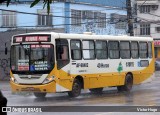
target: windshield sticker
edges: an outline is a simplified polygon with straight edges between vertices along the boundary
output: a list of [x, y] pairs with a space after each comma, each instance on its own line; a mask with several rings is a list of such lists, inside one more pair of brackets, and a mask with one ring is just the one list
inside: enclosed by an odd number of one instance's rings
[[28, 71], [29, 70], [29, 66], [18, 66], [18, 70], [21, 71]]
[[119, 73], [123, 71], [123, 67], [121, 61], [118, 66], [117, 70]]
[[18, 60], [18, 66], [29, 66], [29, 60]]
[[32, 66], [32, 71], [35, 70], [48, 70], [48, 65], [47, 61], [35, 61], [34, 64], [34, 66], [30, 65]]
[[29, 70], [29, 60], [18, 60], [18, 70], [21, 71], [25, 71]]
[[52, 46], [50, 45], [31, 45], [31, 48], [50, 48]]

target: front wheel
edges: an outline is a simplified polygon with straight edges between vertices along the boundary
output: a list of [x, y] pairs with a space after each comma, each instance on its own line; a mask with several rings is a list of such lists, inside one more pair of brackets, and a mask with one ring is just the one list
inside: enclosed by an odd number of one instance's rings
[[122, 86], [117, 86], [118, 91], [130, 91], [132, 89], [133, 83], [133, 78], [131, 74], [127, 74], [125, 78], [125, 84]]
[[44, 98], [45, 97], [47, 93], [38, 92], [34, 92], [35, 97], [40, 98]]
[[79, 80], [77, 79], [75, 79], [72, 86], [72, 91], [69, 91], [68, 94], [70, 97], [78, 97], [81, 93], [81, 84]]

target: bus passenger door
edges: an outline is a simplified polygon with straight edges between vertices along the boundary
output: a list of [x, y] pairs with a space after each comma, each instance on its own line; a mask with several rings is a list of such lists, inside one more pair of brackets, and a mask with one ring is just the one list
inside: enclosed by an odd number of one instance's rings
[[69, 50], [68, 41], [65, 39], [56, 39], [56, 57], [57, 63], [58, 77], [60, 80], [64, 80], [64, 79], [66, 80], [70, 78], [69, 73], [68, 73], [70, 69], [70, 66], [69, 61], [70, 63], [69, 54]]

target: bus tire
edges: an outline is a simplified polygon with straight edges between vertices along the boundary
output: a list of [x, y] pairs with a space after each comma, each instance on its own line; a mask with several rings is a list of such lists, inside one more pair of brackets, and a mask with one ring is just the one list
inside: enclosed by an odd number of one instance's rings
[[68, 95], [71, 97], [78, 97], [81, 93], [81, 84], [79, 80], [78, 79], [74, 79], [73, 85], [72, 86], [72, 90], [68, 92]]
[[101, 94], [103, 90], [103, 88], [93, 88], [88, 90], [90, 91], [90, 92], [94, 94]]
[[125, 84], [122, 86], [117, 86], [118, 91], [127, 91], [127, 92], [131, 91], [133, 84], [133, 78], [131, 74], [127, 74], [125, 78]]
[[40, 98], [44, 98], [45, 97], [47, 93], [38, 92], [34, 92], [35, 97]]

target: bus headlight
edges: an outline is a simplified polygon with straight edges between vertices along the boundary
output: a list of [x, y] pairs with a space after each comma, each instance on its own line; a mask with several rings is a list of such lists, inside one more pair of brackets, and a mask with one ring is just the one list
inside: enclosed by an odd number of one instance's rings
[[44, 84], [48, 83], [54, 80], [54, 76], [50, 76], [52, 77], [48, 77], [43, 81], [43, 85]]
[[18, 84], [17, 80], [13, 77], [9, 78], [11, 79], [11, 81]]

